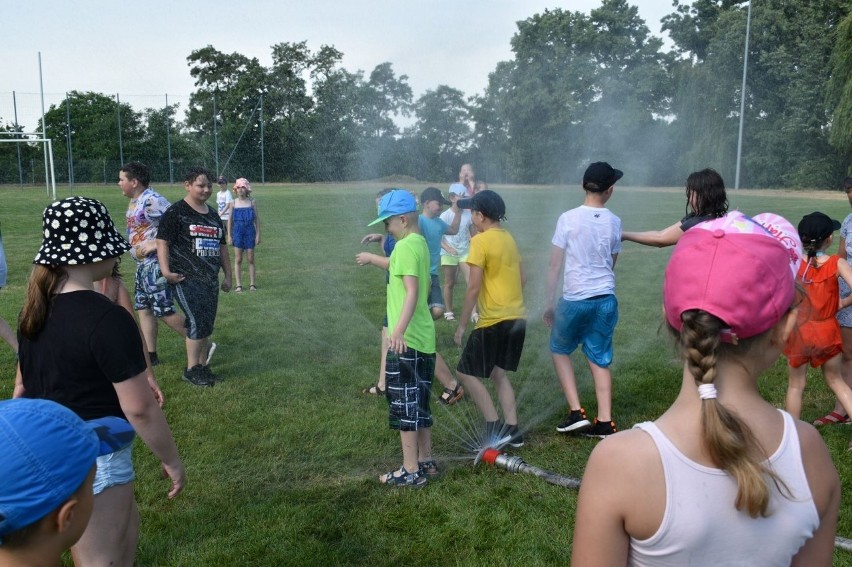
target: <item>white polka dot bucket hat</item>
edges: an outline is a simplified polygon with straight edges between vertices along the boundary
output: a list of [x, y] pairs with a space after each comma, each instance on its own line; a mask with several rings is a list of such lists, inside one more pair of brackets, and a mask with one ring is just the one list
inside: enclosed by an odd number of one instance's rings
[[34, 264], [53, 265], [85, 265], [120, 256], [130, 248], [129, 243], [116, 229], [105, 205], [99, 201], [81, 196], [74, 196], [52, 203], [43, 212], [43, 242], [33, 262]]

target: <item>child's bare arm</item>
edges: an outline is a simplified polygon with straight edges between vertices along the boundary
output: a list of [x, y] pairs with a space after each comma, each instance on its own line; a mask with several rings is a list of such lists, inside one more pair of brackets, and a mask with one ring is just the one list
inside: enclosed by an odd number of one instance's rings
[[[838, 273], [850, 288], [852, 288], [852, 268], [846, 259], [838, 259]], [[842, 309], [851, 305], [852, 305], [852, 295], [845, 298], [840, 298], [839, 309]]]
[[462, 346], [462, 339], [466, 330], [467, 322], [469, 321], [477, 300], [482, 283], [483, 272], [482, 267], [470, 264], [470, 270], [467, 290], [465, 296], [461, 317], [458, 319], [459, 325], [454, 336], [454, 341], [458, 346]]
[[177, 284], [185, 279], [184, 275], [172, 272], [169, 265], [169, 251], [170, 247], [169, 242], [158, 238], [156, 241], [158, 261], [163, 276], [170, 284]]
[[453, 220], [445, 232], [445, 234], [450, 235], [454, 235], [458, 234], [462, 213], [460, 209], [454, 204], [450, 210], [455, 212]]
[[554, 312], [555, 292], [560, 273], [562, 271], [564, 260], [564, 250], [556, 245], [552, 245], [547, 280], [546, 294], [545, 296], [547, 303], [543, 315], [543, 320], [548, 327], [552, 326], [554, 318]]
[[390, 350], [399, 354], [403, 353], [407, 348], [404, 338], [404, 334], [413, 316], [417, 304], [419, 284], [418, 277], [407, 275], [402, 277], [403, 284], [405, 289], [405, 296], [401, 313], [398, 321], [393, 330], [389, 334], [388, 340]]
[[373, 265], [384, 270], [388, 270], [390, 258], [366, 252], [361, 252], [355, 256], [356, 262], [359, 266], [369, 265]]
[[252, 200], [252, 206], [254, 210], [254, 221], [256, 233], [255, 244], [257, 247], [261, 242], [261, 233], [259, 220], [259, 216], [256, 203], [256, 200]]

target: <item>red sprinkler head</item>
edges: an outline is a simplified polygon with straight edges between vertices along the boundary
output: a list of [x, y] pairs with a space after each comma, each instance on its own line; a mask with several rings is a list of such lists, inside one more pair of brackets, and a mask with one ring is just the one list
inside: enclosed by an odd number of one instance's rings
[[492, 448], [487, 448], [484, 452], [482, 456], [482, 461], [490, 465], [494, 465], [498, 456], [501, 454], [499, 450]]

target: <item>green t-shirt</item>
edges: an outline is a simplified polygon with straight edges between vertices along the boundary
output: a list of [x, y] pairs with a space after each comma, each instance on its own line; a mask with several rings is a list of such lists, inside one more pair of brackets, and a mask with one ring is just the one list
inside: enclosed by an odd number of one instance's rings
[[401, 315], [406, 292], [402, 276], [415, 276], [418, 282], [418, 296], [413, 315], [404, 333], [404, 338], [409, 347], [427, 354], [436, 353], [435, 327], [428, 304], [428, 298], [430, 287], [430, 257], [428, 248], [424, 237], [416, 232], [408, 235], [396, 243], [389, 260], [389, 281], [387, 287], [387, 303], [388, 335], [393, 332]]

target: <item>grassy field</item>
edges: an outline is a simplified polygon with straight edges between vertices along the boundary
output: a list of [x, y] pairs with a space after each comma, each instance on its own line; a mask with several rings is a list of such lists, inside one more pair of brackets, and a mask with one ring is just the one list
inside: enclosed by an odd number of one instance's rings
[[[359, 393], [377, 378], [380, 326], [384, 308], [383, 274], [375, 268], [356, 266], [354, 256], [374, 214], [375, 185], [330, 184], [257, 187], [263, 242], [257, 250], [259, 292], [221, 295], [214, 339], [219, 345], [212, 367], [226, 380], [207, 390], [180, 381], [184, 358], [183, 344], [174, 333], [161, 326], [156, 373], [166, 395], [165, 410], [188, 471], [188, 488], [173, 502], [166, 499], [167, 483], [159, 478], [158, 464], [144, 444], [136, 447], [137, 496], [142, 517], [138, 565], [553, 565], [569, 563], [577, 492], [547, 484], [537, 478], [476, 466], [465, 442], [480, 424], [475, 407], [465, 401], [450, 409], [435, 403], [434, 451], [444, 474], [422, 490], [394, 490], [378, 484], [375, 477], [401, 463], [399, 436], [388, 429], [386, 403]], [[517, 240], [527, 268], [528, 335], [520, 370], [513, 377], [526, 446], [510, 451], [536, 466], [578, 479], [596, 440], [560, 435], [554, 429], [566, 408], [547, 350], [547, 332], [541, 321], [550, 238], [559, 213], [582, 202], [580, 188], [496, 187], [508, 204], [507, 226]], [[616, 267], [620, 316], [615, 345], [613, 414], [620, 430], [657, 416], [674, 400], [682, 374], [669, 338], [661, 328], [661, 274], [671, 252], [626, 243]], [[22, 303], [31, 261], [40, 242], [40, 214], [47, 201], [43, 189], [0, 188], [2, 233], [9, 265], [9, 286], [0, 292], [0, 316], [13, 322]], [[629, 230], [663, 228], [684, 215], [683, 190], [618, 187], [609, 205]], [[730, 192], [731, 206], [752, 214], [771, 210], [796, 221], [816, 209], [842, 220], [850, 211], [844, 193]], [[822, 431], [843, 479], [844, 495], [852, 494], [852, 468], [847, 450], [852, 427], [835, 426]], [[818, 373], [811, 374], [802, 414], [808, 422], [828, 412], [833, 401]], [[104, 200], [120, 227], [127, 202], [116, 187], [76, 187], [73, 192]], [[787, 374], [782, 359], [762, 378], [761, 387], [769, 401], [782, 406]], [[0, 344], [0, 399], [12, 397], [14, 355]], [[454, 323], [438, 321], [438, 348], [453, 368], [460, 353], [452, 341]], [[590, 416], [595, 415], [594, 393], [587, 367], [581, 359], [577, 365], [582, 400]], [[852, 503], [844, 498], [838, 535], [852, 538]], [[159, 188], [172, 201], [183, 197], [183, 186]], [[852, 565], [852, 553], [836, 551], [834, 565]], [[456, 312], [460, 307], [462, 288], [456, 287]], [[132, 261], [126, 259], [124, 275], [132, 275]]]

